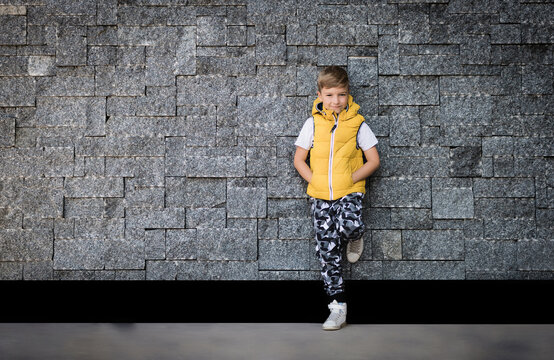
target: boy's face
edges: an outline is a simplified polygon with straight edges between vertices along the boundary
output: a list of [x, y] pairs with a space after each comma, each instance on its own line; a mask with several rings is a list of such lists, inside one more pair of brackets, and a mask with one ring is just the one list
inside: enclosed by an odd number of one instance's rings
[[344, 87], [335, 87], [331, 88], [323, 88], [317, 92], [319, 98], [323, 103], [323, 105], [326, 109], [331, 110], [338, 114], [344, 109], [345, 109], [348, 103], [348, 89]]

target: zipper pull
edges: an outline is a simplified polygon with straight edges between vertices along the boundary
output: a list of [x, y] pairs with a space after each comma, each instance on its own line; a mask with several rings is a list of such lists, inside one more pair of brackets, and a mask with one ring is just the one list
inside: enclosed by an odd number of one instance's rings
[[330, 132], [332, 133], [336, 128], [337, 126], [337, 124], [335, 123]]

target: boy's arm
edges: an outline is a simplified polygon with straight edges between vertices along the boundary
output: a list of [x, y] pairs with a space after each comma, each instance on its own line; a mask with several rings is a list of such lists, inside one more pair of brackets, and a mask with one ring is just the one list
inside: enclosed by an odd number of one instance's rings
[[312, 174], [311, 170], [307, 164], [306, 161], [309, 151], [297, 145], [294, 160], [294, 165], [300, 175], [309, 183], [311, 180]]
[[377, 150], [375, 146], [374, 146], [364, 152], [367, 162], [361, 167], [352, 174], [353, 183], [363, 180], [369, 176], [378, 169], [380, 165], [380, 161], [379, 156]]

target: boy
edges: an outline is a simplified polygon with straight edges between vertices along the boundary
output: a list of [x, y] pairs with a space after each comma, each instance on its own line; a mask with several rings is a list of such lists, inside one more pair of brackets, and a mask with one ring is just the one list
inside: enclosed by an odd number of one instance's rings
[[[331, 66], [322, 70], [318, 76], [318, 98], [313, 102], [312, 116], [305, 123], [295, 143], [296, 147], [294, 165], [298, 172], [308, 183], [307, 193], [311, 198], [312, 203], [311, 207], [317, 244], [316, 253], [321, 264], [325, 290], [328, 296], [331, 313], [323, 325], [323, 330], [338, 330], [346, 324], [346, 303], [341, 264], [343, 245], [347, 243], [347, 258], [350, 263], [357, 262], [363, 250], [363, 240], [364, 226], [361, 215], [362, 199], [365, 193], [365, 179], [378, 169], [380, 163], [378, 153], [376, 149], [377, 139], [358, 111], [360, 107], [355, 103], [349, 93], [349, 80], [345, 70], [337, 66]], [[310, 153], [310, 166], [306, 161]], [[368, 160], [364, 163], [363, 156]]]

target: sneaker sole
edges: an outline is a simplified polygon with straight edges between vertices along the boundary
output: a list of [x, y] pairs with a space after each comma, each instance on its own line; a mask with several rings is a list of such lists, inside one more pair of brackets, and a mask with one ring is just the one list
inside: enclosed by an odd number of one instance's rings
[[323, 327], [323, 331], [324, 330], [328, 331], [339, 330], [347, 325], [346, 322], [345, 322], [340, 325], [341, 326], [335, 327]]

